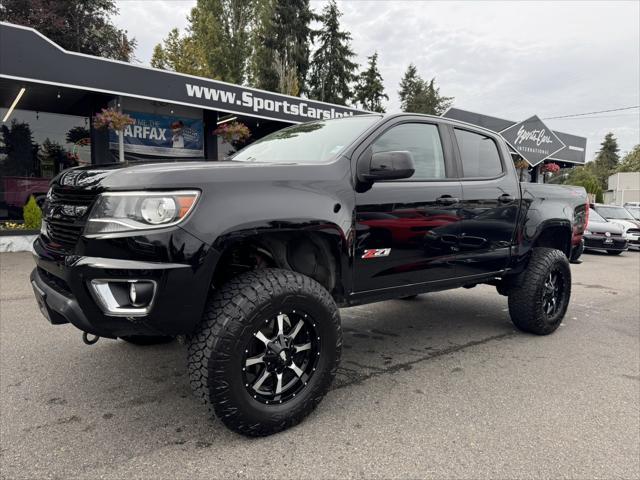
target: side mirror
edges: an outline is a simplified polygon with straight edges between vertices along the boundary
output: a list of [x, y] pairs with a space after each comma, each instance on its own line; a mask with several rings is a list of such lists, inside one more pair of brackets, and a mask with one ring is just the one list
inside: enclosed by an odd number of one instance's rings
[[415, 166], [412, 154], [408, 151], [391, 151], [389, 152], [380, 152], [365, 156], [363, 160], [362, 165], [358, 165], [358, 175], [360, 179], [366, 182], [373, 182], [383, 180], [391, 180], [409, 178], [415, 173]]

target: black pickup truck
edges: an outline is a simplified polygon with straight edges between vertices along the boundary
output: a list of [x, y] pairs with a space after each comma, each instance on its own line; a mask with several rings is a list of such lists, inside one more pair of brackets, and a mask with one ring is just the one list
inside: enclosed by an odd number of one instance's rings
[[385, 116], [371, 115], [307, 123], [283, 129], [248, 146], [226, 162], [197, 162], [69, 169], [54, 179], [45, 204], [42, 231], [34, 244], [35, 268], [30, 278], [40, 309], [52, 324], [71, 323], [88, 335], [120, 339], [143, 345], [184, 337], [187, 344], [190, 381], [195, 391], [228, 427], [247, 436], [268, 435], [298, 423], [321, 401], [336, 374], [342, 343], [339, 307], [413, 296], [431, 291], [490, 284], [507, 297], [512, 322], [523, 331], [545, 336], [557, 329], [565, 314], [571, 294], [571, 274], [567, 258], [583, 232], [587, 205], [586, 193], [580, 189], [519, 183], [506, 143], [495, 133], [449, 119], [410, 114]]

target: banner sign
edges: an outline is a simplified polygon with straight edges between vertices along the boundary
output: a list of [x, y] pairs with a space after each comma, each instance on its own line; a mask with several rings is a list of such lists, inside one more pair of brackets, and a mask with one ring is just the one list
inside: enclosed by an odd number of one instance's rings
[[335, 118], [370, 113], [354, 108], [271, 92], [223, 82], [101, 58], [66, 51], [30, 28], [0, 22], [0, 77], [38, 82], [137, 98], [176, 104], [291, 123], [300, 123], [312, 120]]
[[[127, 126], [123, 132], [124, 150], [131, 153], [154, 156], [177, 157], [204, 157], [204, 144], [203, 140], [204, 128], [203, 121], [199, 119], [165, 115], [160, 115], [138, 112], [124, 111], [136, 122], [132, 125]], [[109, 143], [111, 149], [118, 150], [118, 135], [115, 131], [109, 130]]]
[[548, 158], [566, 146], [547, 126], [535, 115], [506, 129], [501, 131], [500, 134], [528, 163], [534, 166]]

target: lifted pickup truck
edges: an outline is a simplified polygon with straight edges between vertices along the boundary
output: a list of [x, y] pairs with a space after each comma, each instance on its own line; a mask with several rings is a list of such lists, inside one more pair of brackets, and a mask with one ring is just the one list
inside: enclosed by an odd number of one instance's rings
[[558, 328], [566, 312], [571, 292], [571, 273], [567, 258], [584, 228], [587, 203], [585, 190], [519, 183], [506, 143], [495, 133], [448, 119], [412, 114], [368, 115], [302, 124], [281, 130], [246, 147], [227, 162], [204, 162], [70, 169], [53, 180], [46, 203], [42, 233], [33, 244], [37, 266], [30, 277], [41, 310], [52, 324], [71, 323], [87, 334], [146, 344], [185, 337], [192, 389], [230, 429], [250, 436], [269, 435], [300, 422], [323, 399], [336, 373], [342, 346], [339, 307], [413, 296], [430, 291], [490, 284], [507, 297], [512, 322], [523, 331], [546, 336]]

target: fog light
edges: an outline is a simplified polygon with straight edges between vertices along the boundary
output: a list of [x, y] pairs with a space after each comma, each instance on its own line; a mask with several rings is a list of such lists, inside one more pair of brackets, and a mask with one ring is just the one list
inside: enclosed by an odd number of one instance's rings
[[150, 282], [146, 281], [139, 281], [130, 283], [129, 294], [129, 298], [132, 306], [137, 307], [145, 307], [149, 305], [153, 297], [154, 289], [154, 284]]
[[135, 317], [147, 315], [151, 309], [153, 302], [157, 286], [156, 281], [152, 280], [99, 279], [95, 279], [90, 281], [91, 291], [94, 298], [105, 314], [115, 316]]

